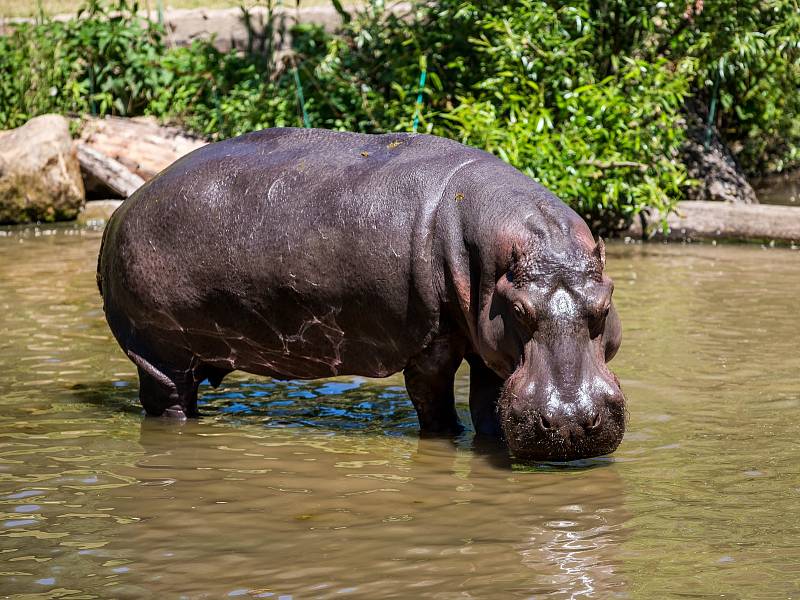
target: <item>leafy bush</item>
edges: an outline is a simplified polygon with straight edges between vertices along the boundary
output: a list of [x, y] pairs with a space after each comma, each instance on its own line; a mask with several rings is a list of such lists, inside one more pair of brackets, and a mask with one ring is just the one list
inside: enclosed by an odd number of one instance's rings
[[[338, 71], [363, 84], [379, 125], [409, 129], [413, 115], [413, 99], [422, 57], [431, 75], [422, 122], [427, 131], [489, 150], [544, 184], [579, 211], [594, 227], [601, 230], [621, 227], [646, 206], [669, 210], [686, 181], [685, 169], [677, 155], [684, 136], [680, 111], [688, 93], [694, 62], [626, 58], [614, 72], [606, 73], [595, 55], [596, 32], [586, 10], [568, 6], [554, 8], [538, 0], [519, 0], [514, 3], [445, 1], [419, 7], [414, 15], [401, 18], [369, 12], [348, 26], [349, 42], [339, 53]], [[350, 106], [350, 112], [359, 113], [359, 106]]]
[[165, 52], [160, 27], [135, 17], [136, 5], [130, 6], [121, 0], [112, 14], [105, 6], [93, 1], [80, 11], [76, 19], [65, 22], [51, 21], [18, 25], [10, 36], [0, 38], [0, 122], [3, 127], [16, 127], [35, 115], [47, 112], [135, 115], [143, 112], [165, 83], [164, 74], [158, 63]]
[[489, 149], [552, 188], [590, 220], [610, 226], [630, 218], [646, 206], [670, 208], [687, 182], [678, 151], [685, 133], [684, 112], [688, 96], [722, 136], [747, 172], [754, 174], [800, 166], [800, 74], [800, 14], [795, 0], [686, 0], [575, 0], [568, 2], [533, 0], [498, 1], [443, 0], [414, 4], [412, 12], [399, 18], [373, 8], [347, 26], [341, 67], [381, 101], [384, 127], [408, 126], [407, 112], [398, 116], [397, 105], [408, 106], [421, 59], [427, 61], [431, 84], [426, 91], [426, 111], [423, 121], [428, 130]]
[[715, 125], [746, 171], [755, 174], [785, 169], [800, 164], [800, 35], [800, 8], [795, 0], [746, 0], [699, 3], [695, 0], [694, 9], [691, 13], [687, 7], [680, 17], [671, 14], [670, 22], [677, 32], [664, 42], [668, 55], [695, 56], [702, 67], [693, 83], [697, 96], [709, 106], [716, 104]]
[[610, 68], [625, 56], [654, 60], [661, 56], [675, 62], [688, 58], [696, 60], [698, 67], [690, 82], [692, 93], [709, 112], [713, 109], [713, 123], [747, 172], [755, 174], [783, 169], [800, 164], [800, 96], [796, 92], [800, 86], [800, 11], [796, 0], [674, 0], [656, 2], [641, 0], [588, 0], [584, 3], [599, 29], [596, 38], [596, 58]]
[[292, 91], [264, 77], [268, 69], [262, 57], [221, 52], [206, 42], [196, 41], [190, 47], [173, 49], [164, 55], [160, 63], [165, 75], [165, 84], [145, 110], [150, 114], [179, 122], [189, 129], [213, 139], [220, 139], [263, 128], [298, 124], [293, 121], [295, 103]]

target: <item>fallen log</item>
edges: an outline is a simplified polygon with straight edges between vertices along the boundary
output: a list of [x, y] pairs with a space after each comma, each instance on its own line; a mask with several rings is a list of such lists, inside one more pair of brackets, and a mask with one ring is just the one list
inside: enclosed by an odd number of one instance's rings
[[82, 122], [79, 142], [116, 161], [146, 181], [184, 155], [206, 144], [204, 140], [192, 136], [177, 128], [161, 126], [152, 117], [134, 118], [108, 117], [104, 118], [87, 118]]
[[642, 219], [634, 222], [624, 235], [639, 239], [664, 239], [685, 241], [698, 240], [718, 240], [772, 242], [789, 243], [800, 242], [800, 207], [769, 205], [751, 205], [709, 201], [685, 201], [678, 203], [677, 209], [666, 217], [668, 232], [662, 230], [662, 214], [656, 212], [642, 213]]
[[87, 190], [99, 188], [106, 188], [114, 194], [123, 198], [127, 198], [145, 182], [143, 178], [132, 172], [118, 161], [80, 142], [76, 146], [78, 159]]

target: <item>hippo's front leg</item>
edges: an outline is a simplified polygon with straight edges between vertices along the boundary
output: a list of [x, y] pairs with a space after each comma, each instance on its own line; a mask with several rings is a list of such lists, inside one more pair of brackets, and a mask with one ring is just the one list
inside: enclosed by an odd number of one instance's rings
[[505, 381], [488, 367], [478, 355], [467, 355], [467, 360], [470, 365], [470, 390], [469, 401], [471, 417], [476, 433], [500, 438], [502, 432], [497, 407], [497, 401]]
[[464, 342], [454, 336], [443, 336], [434, 339], [423, 351], [412, 359], [404, 370], [406, 388], [418, 415], [421, 430], [426, 433], [456, 434], [464, 431], [455, 409], [454, 383], [455, 373], [464, 357]]

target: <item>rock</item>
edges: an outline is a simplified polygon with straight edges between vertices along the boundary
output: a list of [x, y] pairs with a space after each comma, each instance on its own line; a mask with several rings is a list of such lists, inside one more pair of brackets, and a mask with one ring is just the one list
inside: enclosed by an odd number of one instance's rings
[[694, 112], [691, 108], [687, 119], [687, 139], [682, 150], [683, 160], [687, 166], [689, 176], [699, 181], [699, 185], [688, 189], [687, 200], [702, 201], [721, 201], [748, 204], [757, 204], [758, 200], [753, 189], [728, 148], [721, 140], [715, 129], [713, 129], [708, 149], [705, 147], [706, 127], [700, 112]]
[[[216, 48], [224, 52], [234, 49], [245, 51], [252, 45], [255, 49], [266, 41], [266, 35], [269, 30], [270, 8], [255, 5], [248, 8], [247, 18], [242, 8], [213, 8], [169, 9], [162, 12], [167, 44], [171, 46], [188, 46], [196, 40], [211, 41]], [[271, 9], [274, 30], [273, 47], [279, 51], [291, 49], [291, 28], [297, 24], [312, 23], [320, 25], [327, 31], [332, 32], [341, 25], [341, 17], [332, 6], [277, 6]], [[0, 35], [7, 35], [16, 26], [23, 23], [36, 23], [36, 18], [12, 17], [0, 20]], [[396, 14], [408, 13], [412, 8], [408, 2], [398, 2], [386, 8]], [[158, 10], [138, 12], [141, 17], [155, 22], [159, 20]], [[74, 13], [55, 15], [52, 19], [58, 21], [68, 21], [75, 18]], [[352, 13], [358, 6], [344, 2], [345, 8]], [[109, 16], [117, 14], [113, 10]]]
[[67, 119], [57, 115], [44, 115], [32, 119], [17, 129], [0, 132], [0, 224], [45, 221], [70, 220], [76, 217], [84, 202], [84, 189], [78, 161], [69, 131]]

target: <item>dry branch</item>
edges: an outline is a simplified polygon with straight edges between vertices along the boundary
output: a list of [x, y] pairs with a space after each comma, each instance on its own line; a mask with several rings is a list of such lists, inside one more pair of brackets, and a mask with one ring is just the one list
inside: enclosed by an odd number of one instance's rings
[[641, 171], [645, 171], [648, 169], [648, 165], [642, 163], [630, 161], [607, 161], [583, 160], [579, 162], [579, 164], [588, 166], [592, 166], [603, 170], [621, 168], [633, 168]]

